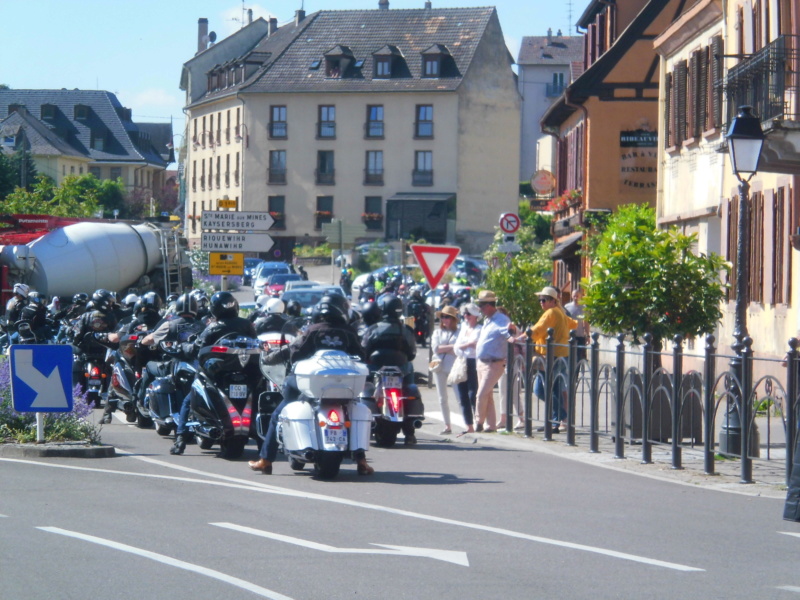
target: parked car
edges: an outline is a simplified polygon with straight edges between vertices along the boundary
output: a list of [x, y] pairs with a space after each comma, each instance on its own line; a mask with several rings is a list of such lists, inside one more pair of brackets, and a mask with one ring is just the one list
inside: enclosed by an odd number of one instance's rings
[[264, 263], [263, 259], [255, 257], [246, 257], [244, 260], [243, 285], [248, 286], [252, 284], [254, 274], [260, 264]]

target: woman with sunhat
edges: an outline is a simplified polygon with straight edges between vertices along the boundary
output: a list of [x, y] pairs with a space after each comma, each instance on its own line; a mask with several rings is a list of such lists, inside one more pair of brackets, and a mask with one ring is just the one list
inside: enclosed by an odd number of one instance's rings
[[433, 374], [444, 423], [444, 428], [440, 434], [452, 434], [451, 426], [447, 384], [447, 378], [455, 361], [454, 344], [458, 336], [458, 310], [452, 306], [446, 306], [437, 315], [441, 324], [434, 332], [431, 339], [431, 348], [435, 357], [441, 361], [441, 367]]

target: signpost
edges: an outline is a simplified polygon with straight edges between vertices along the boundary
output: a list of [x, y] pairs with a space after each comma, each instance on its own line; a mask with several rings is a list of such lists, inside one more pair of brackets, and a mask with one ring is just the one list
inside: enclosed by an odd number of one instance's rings
[[511, 253], [520, 252], [522, 248], [515, 242], [517, 232], [521, 224], [521, 219], [516, 213], [505, 213], [500, 216], [499, 225], [504, 234], [503, 241], [498, 247], [498, 251], [508, 253], [507, 260], [510, 263], [509, 257]]
[[207, 252], [222, 252], [226, 253], [243, 252], [266, 252], [270, 250], [274, 242], [269, 234], [260, 232], [256, 233], [229, 233], [203, 232], [201, 235], [201, 250]]
[[202, 211], [201, 224], [203, 230], [233, 230], [241, 232], [246, 231], [267, 231], [274, 223], [273, 217], [267, 212], [248, 212], [226, 211]]
[[244, 274], [244, 255], [240, 253], [227, 254], [219, 253], [209, 253], [209, 275], [238, 275], [240, 276]]
[[437, 245], [420, 245], [416, 244], [410, 246], [413, 253], [431, 288], [435, 289], [460, 252], [460, 247]]
[[500, 216], [499, 224], [502, 231], [507, 234], [514, 234], [519, 229], [521, 222], [520, 217], [514, 213], [505, 213]]

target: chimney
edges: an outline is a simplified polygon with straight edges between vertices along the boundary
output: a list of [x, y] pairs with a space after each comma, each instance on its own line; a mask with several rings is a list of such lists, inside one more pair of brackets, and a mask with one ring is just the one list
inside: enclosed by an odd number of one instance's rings
[[304, 10], [301, 9], [296, 11], [295, 16], [295, 25], [299, 25], [301, 21], [305, 18], [306, 14]]
[[558, 29], [557, 34], [558, 37], [562, 37], [563, 36], [562, 31], [561, 29]]
[[278, 31], [278, 21], [276, 17], [270, 17], [269, 19], [269, 23], [268, 36], [271, 36]]
[[247, 11], [248, 19], [248, 25], [251, 24], [252, 24], [253, 18], [253, 13], [252, 9], [248, 9]]
[[426, 0], [424, 7], [425, 9], [429, 10], [432, 8], [432, 4], [430, 0]]
[[198, 54], [206, 49], [207, 45], [208, 37], [208, 18], [198, 18], [198, 48], [197, 52]]
[[548, 45], [550, 45], [552, 41], [552, 29], [548, 27], [547, 34]]
[[379, 0], [378, 7], [381, 10], [388, 10], [389, 8], [389, 0]]

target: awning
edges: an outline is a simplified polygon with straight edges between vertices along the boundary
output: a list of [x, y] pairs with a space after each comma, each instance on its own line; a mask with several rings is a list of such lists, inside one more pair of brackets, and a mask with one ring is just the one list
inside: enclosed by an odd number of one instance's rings
[[401, 192], [395, 194], [387, 199], [387, 201], [447, 201], [456, 196], [456, 193], [411, 193]]
[[554, 251], [550, 254], [551, 258], [558, 259], [568, 258], [574, 254], [578, 248], [578, 245], [583, 236], [583, 232], [575, 232], [561, 239], [555, 246]]

